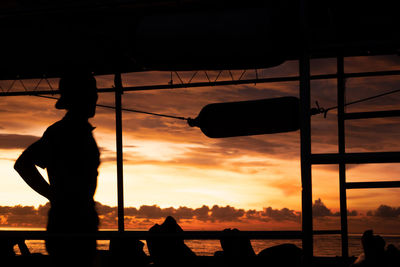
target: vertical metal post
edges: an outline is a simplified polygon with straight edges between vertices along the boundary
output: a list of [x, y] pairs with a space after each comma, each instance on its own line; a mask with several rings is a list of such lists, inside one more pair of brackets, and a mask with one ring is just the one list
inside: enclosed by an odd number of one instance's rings
[[117, 73], [114, 78], [115, 88], [115, 99], [116, 131], [116, 143], [117, 165], [117, 186], [118, 208], [118, 231], [124, 231], [124, 207], [123, 184], [123, 157], [122, 134], [122, 96], [121, 98], [123, 92], [122, 87], [122, 83], [121, 74]]
[[310, 109], [310, 81], [309, 76], [310, 72], [309, 59], [306, 55], [303, 55], [300, 61], [300, 92], [301, 114], [301, 127], [300, 131], [301, 145], [301, 170], [302, 192], [302, 220], [303, 244], [304, 258], [306, 265], [311, 263], [313, 255], [313, 226], [312, 203], [312, 189], [311, 156], [311, 132]]
[[302, 38], [301, 43], [302, 47], [300, 55], [299, 66], [300, 83], [301, 125], [300, 133], [301, 143], [301, 170], [302, 192], [302, 228], [303, 238], [302, 243], [304, 255], [304, 265], [308, 266], [312, 264], [313, 254], [313, 228], [312, 205], [312, 189], [311, 156], [311, 125], [310, 102], [310, 67], [309, 44], [308, 17], [308, 0], [302, 0], [300, 4], [300, 13], [299, 15]]
[[[338, 151], [339, 155], [343, 155], [345, 152], [345, 122], [344, 118], [345, 106], [345, 89], [344, 66], [344, 57], [341, 55], [337, 57], [337, 95], [338, 117]], [[341, 228], [342, 248], [342, 257], [347, 258], [348, 256], [348, 234], [347, 211], [347, 205], [346, 182], [346, 167], [345, 162], [341, 161], [339, 164], [339, 175], [340, 197]]]

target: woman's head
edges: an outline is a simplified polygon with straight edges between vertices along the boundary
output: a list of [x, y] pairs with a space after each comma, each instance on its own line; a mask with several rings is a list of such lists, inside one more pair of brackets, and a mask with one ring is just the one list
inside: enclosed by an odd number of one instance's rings
[[98, 99], [96, 81], [93, 75], [89, 73], [85, 72], [74, 72], [63, 76], [60, 80], [59, 85], [60, 97], [55, 106], [58, 109], [64, 109], [78, 113], [89, 118], [95, 115], [96, 104]]

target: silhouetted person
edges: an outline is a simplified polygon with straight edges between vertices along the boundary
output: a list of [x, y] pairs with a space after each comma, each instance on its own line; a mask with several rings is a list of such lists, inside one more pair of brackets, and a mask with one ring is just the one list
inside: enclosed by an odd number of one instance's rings
[[143, 249], [144, 247], [144, 243], [134, 238], [114, 238], [110, 240], [109, 251], [110, 252], [109, 256], [109, 262], [107, 266], [120, 266], [127, 265], [131, 267], [141, 267], [148, 266], [150, 262], [149, 258], [146, 254]]
[[382, 264], [383, 258], [384, 260], [385, 248], [385, 242], [383, 238], [379, 235], [374, 235], [372, 230], [367, 230], [369, 231], [365, 231], [362, 237], [362, 244], [365, 255], [365, 257], [366, 261], [372, 264], [378, 265]]
[[249, 238], [241, 235], [239, 230], [235, 228], [233, 229], [227, 228], [229, 229], [224, 229], [223, 233], [229, 234], [229, 236], [222, 237], [220, 241], [223, 251], [217, 251], [214, 255], [223, 259], [222, 264], [220, 260], [220, 265], [227, 266], [264, 266], [273, 267], [290, 266], [292, 267], [301, 266], [302, 256], [302, 250], [293, 244], [283, 244], [270, 247], [263, 250], [257, 255], [255, 254]]
[[224, 237], [220, 239], [220, 243], [223, 250], [223, 254], [225, 257], [234, 258], [249, 257], [256, 256], [256, 255], [251, 244], [251, 240], [247, 237], [239, 236], [240, 232], [237, 228], [232, 229], [228, 228], [223, 230], [224, 233], [231, 234], [233, 235], [238, 234], [238, 236], [228, 237]]
[[382, 266], [386, 266], [385, 261], [385, 242], [382, 237], [378, 235], [374, 235], [372, 230], [368, 230], [363, 233], [361, 240], [364, 253], [359, 256], [352, 266], [374, 266], [378, 267]]
[[[168, 238], [147, 238], [147, 244], [150, 255], [154, 262], [158, 266], [192, 266], [196, 263], [194, 261], [196, 257], [195, 253], [185, 244], [183, 238], [173, 237]], [[179, 226], [174, 218], [169, 215], [161, 225], [156, 224], [149, 229], [149, 232], [153, 233], [166, 234], [178, 234], [183, 232], [183, 229]]]
[[361, 239], [364, 252], [361, 254], [351, 266], [354, 267], [362, 266], [375, 267], [396, 267], [400, 266], [400, 251], [393, 244], [389, 244], [385, 251], [385, 240], [379, 235], [374, 235], [372, 230], [368, 230], [363, 233], [363, 235]]
[[400, 253], [399, 249], [392, 244], [389, 244], [386, 249], [386, 253], [385, 253], [387, 265], [389, 267], [396, 267], [400, 266]]
[[265, 249], [260, 252], [257, 256], [259, 258], [260, 266], [276, 267], [285, 266], [296, 267], [301, 266], [302, 262], [302, 249], [293, 244], [287, 243], [286, 244], [282, 244], [270, 247]]
[[225, 266], [256, 266], [256, 255], [254, 251], [249, 238], [245, 236], [242, 236], [239, 230], [235, 228], [233, 229], [228, 228], [223, 230], [223, 234], [220, 240], [221, 247], [224, 251], [217, 251], [214, 253], [215, 259], [218, 265]]
[[[96, 189], [99, 163], [99, 150], [92, 134], [93, 128], [87, 120], [95, 115], [97, 96], [96, 81], [92, 75], [85, 73], [78, 72], [72, 75], [67, 75], [60, 79], [59, 88], [61, 95], [55, 106], [58, 109], [66, 109], [67, 113], [63, 119], [50, 126], [39, 140], [27, 148], [16, 161], [15, 168], [20, 175], [30, 187], [50, 201], [51, 207], [49, 211], [47, 229], [48, 233], [60, 233], [65, 235], [76, 234], [95, 233], [98, 228], [98, 217], [93, 198]], [[57, 266], [63, 265], [76, 266], [91, 266], [96, 250], [96, 240], [92, 238], [77, 238], [72, 236], [68, 238], [50, 238], [46, 240], [46, 248], [52, 258], [57, 261]], [[49, 183], [44, 179], [35, 166], [47, 169]]]

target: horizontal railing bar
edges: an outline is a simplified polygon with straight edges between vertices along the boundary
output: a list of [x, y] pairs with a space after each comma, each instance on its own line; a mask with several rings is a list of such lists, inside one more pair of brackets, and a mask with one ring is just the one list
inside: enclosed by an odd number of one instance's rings
[[[46, 231], [14, 231], [2, 230], [0, 233], [0, 238], [26, 239], [29, 240], [42, 240], [51, 237], [59, 238], [62, 237], [76, 238], [81, 237], [88, 237], [95, 238], [98, 240], [108, 240], [114, 238], [133, 238], [137, 239], [166, 238], [174, 238], [203, 240], [239, 237], [246, 237], [250, 239], [302, 239], [302, 231], [241, 231], [233, 233], [218, 231], [187, 231], [180, 233], [173, 234], [157, 233], [152, 233], [148, 231], [126, 231], [122, 232], [114, 231], [101, 231], [91, 234], [59, 234], [49, 233]], [[340, 234], [340, 230], [322, 230], [318, 231], [314, 231], [314, 235], [319, 235]]]
[[[257, 79], [236, 80], [230, 81], [202, 82], [192, 83], [174, 84], [152, 85], [142, 86], [124, 87], [123, 92], [134, 91], [157, 90], [168, 89], [192, 88], [197, 87], [219, 86], [238, 85], [250, 84], [265, 83], [284, 82], [299, 81], [299, 76], [289, 76], [287, 77], [276, 77]], [[35, 91], [0, 92], [0, 96], [22, 96], [45, 95], [52, 95], [59, 94], [59, 90], [42, 90], [38, 91], [34, 90]], [[400, 70], [396, 70], [392, 71], [365, 72], [355, 73], [349, 73], [345, 74], [345, 78], [373, 77], [374, 76], [400, 75]], [[320, 75], [313, 75], [309, 78], [313, 80], [334, 79], [337, 78], [337, 74], [322, 74]], [[115, 92], [116, 88], [100, 88], [99, 93]]]
[[315, 235], [330, 235], [341, 234], [341, 230], [314, 230], [313, 233]]
[[355, 78], [372, 77], [385, 76], [400, 75], [400, 70], [393, 70], [389, 71], [384, 71], [368, 72], [350, 73], [345, 73], [344, 76], [346, 78]]
[[386, 111], [382, 111], [364, 112], [344, 113], [344, 119], [346, 120], [361, 119], [378, 118], [391, 117], [395, 117], [400, 116], [400, 110], [390, 110]]
[[311, 164], [338, 164], [342, 162], [349, 164], [357, 164], [380, 163], [400, 163], [400, 152], [372, 152], [370, 153], [351, 153], [339, 154], [335, 153], [327, 154], [311, 154]]
[[348, 189], [359, 189], [378, 188], [400, 188], [400, 181], [377, 181], [375, 182], [347, 182], [344, 186]]

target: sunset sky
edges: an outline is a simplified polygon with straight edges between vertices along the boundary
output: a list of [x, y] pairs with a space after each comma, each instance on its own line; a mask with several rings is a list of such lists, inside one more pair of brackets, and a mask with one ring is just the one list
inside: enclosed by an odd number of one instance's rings
[[[247, 230], [300, 229], [301, 197], [299, 132], [218, 139], [209, 139], [197, 128], [191, 128], [183, 121], [127, 112], [123, 112], [124, 154], [124, 192], [128, 227], [145, 229], [169, 215], [173, 215], [180, 220], [185, 229], [221, 229], [234, 226]], [[45, 215], [42, 211], [47, 201], [29, 188], [13, 169], [13, 164], [24, 148], [39, 138], [47, 127], [63, 117], [64, 111], [54, 109], [55, 101], [32, 96], [18, 97], [1, 97], [0, 105], [0, 226], [44, 226]], [[259, 99], [286, 96], [298, 96], [298, 82], [264, 84], [129, 92], [123, 94], [123, 107], [184, 117], [196, 117], [204, 105], [211, 103]], [[363, 189], [359, 190], [348, 190], [348, 202], [350, 231], [358, 233], [370, 227], [388, 233], [400, 233], [400, 189]], [[90, 121], [95, 126], [94, 135], [101, 150], [101, 162], [95, 199], [102, 204], [98, 207], [104, 228], [115, 228], [115, 209], [117, 198], [115, 151], [115, 118], [113, 110], [98, 108], [96, 117]], [[394, 118], [347, 121], [346, 152], [400, 151], [399, 118]], [[313, 196], [315, 203], [315, 223], [317, 229], [339, 229], [339, 187], [337, 166], [313, 166]], [[336, 110], [329, 112], [325, 120], [321, 114], [312, 118], [312, 149], [314, 153], [337, 152]], [[400, 88], [400, 78], [392, 76], [374, 78], [352, 79], [347, 81], [347, 102], [352, 101]], [[347, 181], [378, 181], [399, 180], [400, 164], [370, 164], [366, 165], [347, 165]], [[347, 58], [345, 72], [355, 72], [400, 69], [400, 58], [379, 56], [366, 58]], [[336, 80], [312, 81], [312, 105], [317, 101], [324, 108], [336, 106]], [[156, 84], [167, 84], [171, 77], [169, 72], [126, 73], [123, 77], [124, 86]], [[395, 94], [348, 107], [347, 112], [399, 109], [400, 94]], [[263, 78], [290, 75], [297, 75], [297, 62], [287, 62], [275, 68], [258, 70], [258, 77]], [[336, 73], [335, 59], [312, 60], [312, 74]], [[113, 76], [97, 76], [98, 88], [111, 87], [113, 83]], [[99, 104], [114, 105], [114, 94], [104, 93], [99, 96]], [[179, 72], [180, 76], [186, 83], [195, 72]], [[192, 82], [206, 81], [206, 74], [200, 71]], [[255, 78], [255, 70], [248, 70], [242, 79]], [[11, 81], [0, 81], [0, 86], [5, 90], [11, 85]], [[231, 80], [229, 72], [225, 71], [218, 80]], [[25, 85], [34, 87], [39, 80], [25, 80]], [[214, 80], [219, 72], [209, 71], [210, 80]], [[232, 71], [234, 78], [238, 78], [242, 71]], [[180, 83], [179, 78], [173, 73], [174, 83]], [[47, 84], [43, 81], [38, 88], [45, 89]], [[51, 84], [57, 88], [57, 80], [53, 79]], [[15, 83], [14, 88], [22, 88], [20, 84]]]

